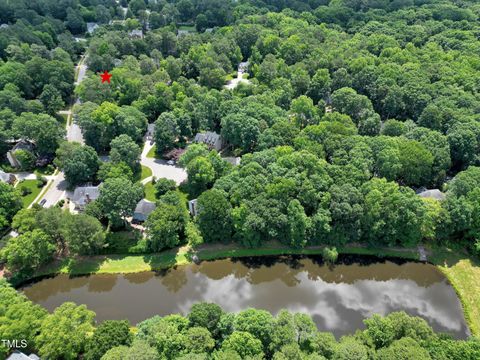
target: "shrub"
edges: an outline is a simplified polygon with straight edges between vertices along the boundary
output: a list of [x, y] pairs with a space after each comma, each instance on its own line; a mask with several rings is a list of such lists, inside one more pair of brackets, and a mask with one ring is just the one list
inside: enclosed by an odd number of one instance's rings
[[336, 262], [338, 257], [338, 252], [336, 248], [334, 247], [328, 248], [330, 247], [325, 247], [322, 251], [322, 256], [325, 262], [332, 264]]
[[22, 196], [24, 196], [28, 195], [32, 193], [32, 190], [26, 186], [25, 187], [24, 185], [20, 187], [20, 191]]

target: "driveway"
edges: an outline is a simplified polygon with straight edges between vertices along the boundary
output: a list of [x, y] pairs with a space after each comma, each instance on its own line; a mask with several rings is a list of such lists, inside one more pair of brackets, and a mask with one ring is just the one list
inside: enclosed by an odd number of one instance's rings
[[[152, 170], [152, 176], [157, 178], [165, 178], [170, 179], [175, 181], [178, 185], [187, 179], [187, 175], [186, 171], [182, 168], [178, 166], [172, 165], [167, 165], [167, 161], [153, 158], [148, 158], [147, 155], [154, 145], [148, 139], [145, 143], [141, 156], [141, 165], [148, 167]], [[151, 177], [143, 180], [142, 183], [148, 183], [151, 179]]]

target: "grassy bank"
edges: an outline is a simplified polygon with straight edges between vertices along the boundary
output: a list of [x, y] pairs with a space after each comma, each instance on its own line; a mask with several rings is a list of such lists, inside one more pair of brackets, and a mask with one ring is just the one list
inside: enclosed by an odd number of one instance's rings
[[[51, 265], [39, 272], [36, 276], [42, 276], [60, 273], [76, 275], [99, 273], [131, 273], [164, 269], [176, 265], [184, 265], [192, 262], [192, 250], [186, 246], [178, 249], [167, 250], [161, 253], [137, 255], [112, 255], [88, 257], [77, 259], [66, 259]], [[279, 244], [274, 243], [265, 247], [252, 249], [229, 245], [206, 246], [199, 249], [194, 253], [202, 260], [209, 260], [221, 258], [256, 256], [283, 255], [320, 255], [323, 247], [316, 247], [301, 249], [284, 248]], [[399, 257], [414, 260], [419, 259], [415, 250], [391, 250], [357, 247], [344, 247], [338, 249], [339, 253], [344, 254], [369, 255], [384, 257]]]

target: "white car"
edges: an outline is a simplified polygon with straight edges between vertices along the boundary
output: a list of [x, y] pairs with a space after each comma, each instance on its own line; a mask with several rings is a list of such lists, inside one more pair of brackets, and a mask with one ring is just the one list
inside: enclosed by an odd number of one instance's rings
[[175, 165], [175, 161], [171, 160], [169, 160], [168, 162], [167, 160], [167, 165]]

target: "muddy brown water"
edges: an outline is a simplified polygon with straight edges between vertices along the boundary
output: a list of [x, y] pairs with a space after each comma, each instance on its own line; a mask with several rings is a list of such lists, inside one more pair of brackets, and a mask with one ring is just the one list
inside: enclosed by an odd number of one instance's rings
[[128, 319], [134, 324], [158, 314], [187, 313], [193, 304], [201, 301], [214, 302], [222, 306], [224, 310], [236, 312], [251, 307], [267, 310], [275, 314], [281, 309], [310, 314], [320, 330], [333, 332], [336, 337], [354, 332], [364, 327], [362, 321], [374, 313], [385, 315], [393, 311], [403, 310], [412, 315], [423, 317], [435, 330], [449, 333], [457, 338], [466, 338], [469, 334], [459, 301], [454, 290], [443, 275], [433, 265], [411, 262], [401, 263], [389, 261], [368, 260], [348, 257], [342, 257], [340, 264], [330, 268], [315, 257], [265, 257], [232, 260], [228, 259], [202, 262], [198, 265], [179, 266], [160, 273], [148, 272], [129, 274], [101, 274], [71, 278], [66, 275], [60, 275], [25, 286], [22, 290], [28, 298], [51, 311], [66, 301], [72, 301], [78, 304], [86, 304], [88, 308], [96, 312], [98, 321], [109, 319]]

